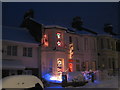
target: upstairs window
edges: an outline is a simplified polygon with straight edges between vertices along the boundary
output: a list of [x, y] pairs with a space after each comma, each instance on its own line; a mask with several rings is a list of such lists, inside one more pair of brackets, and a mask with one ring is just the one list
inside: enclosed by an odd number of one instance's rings
[[72, 38], [73, 37], [69, 36], [69, 41], [70, 45], [72, 42]]
[[7, 46], [7, 55], [13, 56], [17, 56], [17, 46]]
[[28, 48], [24, 47], [23, 50], [23, 56], [30, 57], [32, 57], [32, 48]]

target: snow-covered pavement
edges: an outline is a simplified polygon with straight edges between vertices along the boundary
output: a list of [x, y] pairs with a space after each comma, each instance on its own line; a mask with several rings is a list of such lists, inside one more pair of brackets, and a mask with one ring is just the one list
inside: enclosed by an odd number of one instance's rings
[[[119, 88], [118, 83], [118, 77], [116, 76], [114, 77], [110, 77], [109, 79], [105, 80], [100, 80], [102, 81], [95, 80], [95, 82], [94, 83], [90, 81], [85, 85], [83, 86], [77, 87], [69, 86], [64, 88], [68, 88]], [[64, 87], [62, 87], [59, 85], [55, 85], [47, 88], [62, 88]]]
[[107, 80], [103, 80], [101, 81], [95, 80], [95, 82], [94, 83], [90, 81], [89, 80], [89, 84], [88, 82], [87, 84], [83, 86], [77, 87], [75, 88], [119, 88], [118, 83], [118, 77], [116, 76], [117, 77], [112, 77]]

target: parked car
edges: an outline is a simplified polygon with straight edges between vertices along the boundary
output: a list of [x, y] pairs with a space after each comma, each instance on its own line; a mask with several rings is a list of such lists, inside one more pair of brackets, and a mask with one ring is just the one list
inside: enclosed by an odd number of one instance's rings
[[40, 88], [40, 90], [44, 88], [44, 86], [41, 80], [35, 76], [31, 75], [12, 75], [14, 76], [9, 76], [2, 79], [2, 86], [3, 90], [7, 90], [9, 88], [17, 88], [17, 90], [29, 90], [31, 88]]

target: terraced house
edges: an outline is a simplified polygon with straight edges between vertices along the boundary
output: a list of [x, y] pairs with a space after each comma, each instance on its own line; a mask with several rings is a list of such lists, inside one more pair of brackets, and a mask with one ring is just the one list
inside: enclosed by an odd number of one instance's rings
[[43, 33], [41, 43], [36, 41], [32, 35], [30, 34], [29, 30], [21, 28], [4, 27], [3, 30], [3, 45], [2, 49], [3, 61], [3, 77], [10, 75], [21, 74], [32, 74], [38, 76], [40, 71], [41, 71], [43, 76], [48, 73], [53, 73], [56, 75], [61, 75], [62, 72], [66, 72], [66, 71], [70, 72], [81, 71], [87, 71], [92, 70], [94, 71], [104, 69], [109, 70], [113, 70], [118, 67], [117, 62], [118, 64], [118, 55], [116, 49], [116, 44], [117, 40], [114, 38], [110, 36], [104, 36], [100, 35], [96, 36], [87, 34], [80, 34], [63, 27], [59, 26], [45, 26], [43, 29], [44, 33]]

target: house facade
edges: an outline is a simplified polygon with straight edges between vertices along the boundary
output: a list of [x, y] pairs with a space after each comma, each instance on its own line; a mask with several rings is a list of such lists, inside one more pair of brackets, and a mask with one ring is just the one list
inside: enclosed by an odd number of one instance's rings
[[39, 58], [38, 51], [39, 44], [36, 42], [35, 42], [33, 38], [26, 29], [14, 28], [9, 27], [5, 27], [4, 29], [3, 27], [3, 35], [2, 39], [3, 37], [2, 44], [2, 77], [5, 77], [10, 75], [27, 74], [32, 74], [38, 76], [38, 64], [39, 66], [38, 62]]
[[98, 68], [101, 70], [106, 70], [110, 73], [113, 73], [115, 70], [116, 69], [118, 68], [118, 58], [119, 60], [118, 54], [118, 50], [117, 52], [116, 47], [117, 39], [116, 39], [109, 35], [110, 36], [104, 35], [99, 36], [97, 37], [97, 41], [98, 45], [97, 43], [98, 47], [97, 45], [98, 49]]
[[101, 35], [97, 36], [86, 34], [81, 34], [70, 31], [66, 28], [58, 26], [45, 26], [43, 30], [44, 31], [41, 42], [36, 42], [34, 38], [29, 32], [27, 29], [15, 28], [3, 28], [3, 34], [2, 49], [3, 69], [3, 77], [10, 75], [21, 74], [32, 74], [38, 76], [39, 76], [40, 72], [42, 72], [42, 76], [46, 75], [44, 74], [52, 73], [56, 75], [61, 75], [63, 71], [64, 72], [88, 71], [91, 70], [93, 71], [106, 69], [107, 70], [112, 70], [112, 71], [117, 68], [118, 68], [118, 53], [116, 50], [116, 39], [111, 36]]
[[[47, 42], [44, 42], [43, 46], [42, 47], [42, 66], [43, 64], [42, 68], [43, 74], [46, 74], [51, 72], [55, 74], [59, 74], [63, 72], [70, 71], [68, 72], [83, 71], [89, 71], [90, 69], [94, 71], [97, 69], [98, 56], [97, 55], [97, 41], [96, 36], [90, 35], [84, 35], [76, 34], [75, 32], [71, 32], [66, 28], [58, 26], [46, 26], [44, 36], [46, 36]], [[48, 44], [45, 44], [46, 43]]]

